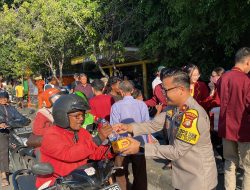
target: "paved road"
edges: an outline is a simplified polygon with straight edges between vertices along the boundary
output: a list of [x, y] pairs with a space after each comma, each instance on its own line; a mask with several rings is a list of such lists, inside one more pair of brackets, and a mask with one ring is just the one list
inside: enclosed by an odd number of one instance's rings
[[[174, 189], [171, 185], [171, 170], [164, 170], [161, 168], [165, 165], [164, 164], [163, 160], [147, 160], [147, 166], [148, 186], [148, 190], [174, 190]], [[218, 184], [216, 188], [216, 190], [224, 190], [224, 175], [222, 174], [223, 175], [218, 175]], [[242, 177], [242, 173], [243, 173], [241, 169], [239, 169], [237, 173], [237, 190], [241, 190]]]

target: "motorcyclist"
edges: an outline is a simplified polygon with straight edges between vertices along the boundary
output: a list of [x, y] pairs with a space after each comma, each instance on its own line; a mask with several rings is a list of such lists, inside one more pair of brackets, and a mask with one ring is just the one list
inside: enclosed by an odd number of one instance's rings
[[44, 107], [38, 110], [38, 111], [34, 119], [32, 127], [32, 132], [33, 132], [29, 138], [27, 144], [30, 147], [40, 147], [41, 145], [41, 143], [42, 137], [44, 133], [48, 128], [49, 127], [53, 125], [53, 121], [54, 121], [52, 114], [52, 108], [55, 101], [63, 94], [59, 89], [55, 88], [49, 88], [43, 92], [42, 97], [44, 103]]
[[[108, 127], [101, 127], [97, 129], [97, 123], [94, 122], [98, 119], [98, 117], [90, 113], [90, 110], [86, 110], [85, 114], [85, 118], [83, 124], [82, 123], [82, 128], [86, 129], [92, 136], [93, 137], [93, 141], [99, 146], [105, 138], [105, 135], [108, 131], [109, 133], [110, 128]], [[83, 92], [77, 91], [76, 91], [72, 94], [75, 94], [82, 98], [82, 99], [85, 103], [85, 104], [89, 106], [89, 104], [88, 100], [86, 96]]]
[[30, 120], [17, 111], [15, 107], [11, 106], [9, 103], [9, 96], [7, 92], [5, 91], [0, 91], [0, 166], [2, 182], [1, 186], [3, 187], [9, 185], [9, 183], [6, 175], [9, 171], [9, 131], [7, 127], [19, 127], [27, 125], [30, 123]]
[[[89, 109], [88, 105], [84, 102], [82, 98], [74, 94], [67, 95], [63, 95], [54, 103], [52, 113], [54, 120], [54, 126], [47, 129], [43, 137], [42, 144], [40, 149], [41, 153], [41, 162], [47, 162], [51, 164], [54, 168], [54, 172], [52, 175], [44, 176], [37, 176], [36, 185], [38, 187], [44, 187], [53, 185], [56, 179], [56, 176], [66, 176], [75, 169], [81, 166], [86, 164], [88, 160], [100, 160], [106, 157], [105, 153], [109, 150], [109, 146], [104, 146], [102, 145], [98, 147], [94, 142], [89, 132], [81, 127], [84, 120], [85, 111]], [[112, 128], [109, 125], [110, 129], [109, 132], [106, 133], [105, 138], [112, 132]], [[112, 155], [109, 151], [108, 157], [112, 157]]]

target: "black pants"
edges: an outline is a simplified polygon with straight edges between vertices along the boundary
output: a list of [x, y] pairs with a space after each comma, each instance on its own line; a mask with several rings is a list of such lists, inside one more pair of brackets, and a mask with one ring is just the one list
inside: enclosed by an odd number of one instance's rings
[[[128, 172], [128, 165], [131, 161], [132, 166], [133, 178], [134, 178], [131, 190], [147, 190], [147, 177], [146, 164], [145, 155], [129, 155], [131, 156], [126, 156], [124, 162], [125, 160], [124, 167], [125, 171]], [[128, 176], [128, 173], [125, 175]]]
[[224, 160], [223, 153], [222, 138], [218, 136], [218, 132], [214, 131], [211, 131], [211, 140], [214, 150], [215, 148], [218, 153], [222, 158], [222, 159], [224, 163], [225, 158]]
[[3, 130], [5, 131], [0, 132], [0, 171], [3, 172], [9, 172], [9, 151], [8, 153], [9, 145], [9, 135], [7, 130]]

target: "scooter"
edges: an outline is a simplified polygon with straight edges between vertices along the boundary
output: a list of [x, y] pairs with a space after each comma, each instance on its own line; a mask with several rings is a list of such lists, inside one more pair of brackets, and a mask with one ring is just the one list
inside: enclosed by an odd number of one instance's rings
[[[118, 184], [113, 182], [112, 177], [117, 169], [123, 169], [120, 167], [115, 167], [112, 161], [106, 159], [101, 161], [95, 162], [91, 162], [74, 170], [68, 175], [64, 177], [58, 175], [58, 177], [53, 185], [43, 189], [46, 190], [121, 190]], [[15, 190], [36, 190], [35, 183], [35, 176], [38, 175], [42, 176], [54, 174], [54, 170], [52, 166], [48, 163], [38, 163], [34, 164], [31, 170], [27, 169], [20, 170], [15, 172], [12, 177], [13, 185]]]
[[24, 126], [26, 127], [14, 128], [9, 128], [10, 132], [9, 137], [10, 135], [9, 148], [9, 158], [10, 162], [9, 169], [11, 173], [20, 169], [27, 168], [29, 168], [33, 165], [32, 160], [34, 160], [35, 156], [34, 155], [34, 149], [26, 146], [27, 139], [32, 131], [31, 127], [29, 126]]
[[[10, 140], [9, 141], [9, 158], [10, 162], [9, 167], [10, 172], [12, 173], [20, 169], [30, 169], [33, 164], [34, 164], [35, 158], [34, 152], [34, 148], [27, 147], [26, 143], [28, 138], [32, 131], [32, 129], [30, 125], [30, 120], [29, 122], [20, 124], [17, 124], [17, 122], [13, 123], [10, 123], [8, 128], [10, 132], [9, 135]], [[34, 112], [30, 112], [31, 115]]]

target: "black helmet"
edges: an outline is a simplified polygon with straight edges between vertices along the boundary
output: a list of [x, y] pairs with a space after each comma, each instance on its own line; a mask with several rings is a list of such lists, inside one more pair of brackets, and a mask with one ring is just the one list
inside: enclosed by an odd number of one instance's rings
[[70, 124], [69, 123], [68, 115], [66, 114], [78, 111], [85, 111], [91, 108], [86, 104], [82, 98], [77, 95], [73, 94], [66, 94], [68, 95], [63, 95], [53, 104], [53, 108], [52, 113], [54, 120], [54, 124], [59, 126], [60, 127], [65, 128], [69, 128]]
[[5, 98], [9, 99], [9, 95], [8, 92], [4, 91], [0, 91], [0, 98]]

